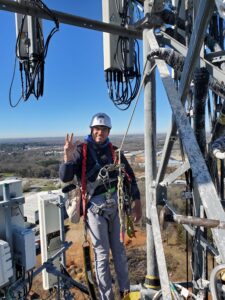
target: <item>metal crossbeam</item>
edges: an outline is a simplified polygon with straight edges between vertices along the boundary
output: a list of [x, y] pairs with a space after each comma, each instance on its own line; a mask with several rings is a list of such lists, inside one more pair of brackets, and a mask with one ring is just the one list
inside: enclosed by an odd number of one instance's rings
[[169, 279], [167, 270], [165, 257], [162, 239], [161, 234], [159, 221], [157, 209], [156, 204], [156, 191], [152, 191], [151, 195], [153, 199], [152, 199], [150, 207], [150, 214], [152, 226], [152, 230], [154, 239], [154, 242], [157, 260], [158, 269], [159, 271], [160, 283], [162, 291], [163, 299], [166, 300], [172, 300], [172, 295], [171, 295]]
[[178, 92], [179, 97], [182, 103], [184, 103], [189, 87], [192, 77], [194, 70], [195, 65], [200, 55], [200, 51], [204, 40], [205, 34], [209, 19], [213, 13], [214, 5], [214, 1], [208, 0], [201, 0], [198, 10], [196, 19], [194, 25], [193, 31], [191, 37], [190, 43], [187, 55], [183, 69]]
[[163, 180], [166, 170], [171, 153], [174, 141], [171, 137], [172, 136], [176, 135], [176, 129], [174, 125], [174, 124], [173, 120], [170, 124], [170, 127], [167, 133], [164, 145], [160, 162], [158, 169], [156, 180], [156, 186]]
[[[225, 72], [221, 70], [221, 69], [214, 65], [209, 61], [200, 55], [199, 57], [200, 61], [200, 67], [205, 67], [208, 71], [209, 73], [212, 77], [220, 82], [224, 82]], [[163, 36], [163, 42], [166, 46], [167, 45], [181, 53], [182, 55], [186, 57], [187, 56], [188, 48], [164, 32], [160, 32]], [[217, 52], [213, 53], [211, 53], [206, 56], [208, 58], [211, 54], [212, 56], [217, 54]], [[161, 40], [160, 35], [158, 38], [159, 42]], [[223, 51], [222, 51], [223, 53], [225, 52]]]
[[[213, 11], [214, 5], [213, 1], [207, 0], [201, 0], [199, 7], [199, 12], [196, 19], [193, 32], [191, 36], [190, 45], [189, 49], [185, 56], [186, 56], [185, 64], [184, 65], [179, 88], [179, 94], [178, 98], [184, 103], [186, 98], [187, 93], [190, 83], [196, 62], [200, 55], [200, 51], [204, 38], [204, 36], [209, 19]], [[173, 120], [167, 134], [159, 167], [157, 176], [156, 183], [158, 183], [162, 180], [165, 173], [166, 165], [167, 167], [174, 141], [170, 137], [176, 135], [177, 128], [173, 118]], [[160, 48], [157, 42], [155, 39], [154, 48]]]
[[187, 171], [189, 170], [190, 166], [189, 162], [184, 162], [182, 165], [173, 172], [171, 173], [165, 178], [164, 179], [160, 184], [163, 185], [167, 186], [174, 182], [178, 177], [182, 175]]
[[[217, 249], [211, 245], [207, 239], [206, 239], [201, 235], [199, 236], [200, 240], [199, 241], [202, 248], [205, 250], [209, 251], [213, 256], [218, 257], [219, 254]], [[183, 228], [187, 231], [190, 236], [194, 237], [196, 233], [196, 232], [195, 228], [186, 224], [182, 224]], [[175, 209], [172, 205], [173, 204], [169, 203], [165, 198], [164, 200], [166, 204], [166, 205], [173, 214], [176, 214], [176, 210]]]
[[[122, 36], [131, 37], [139, 39], [142, 39], [142, 32], [136, 29], [130, 29], [132, 28], [127, 29], [121, 26], [116, 25], [89, 19], [82, 17], [54, 10], [51, 10], [52, 14], [58, 19], [59, 23], [63, 23], [66, 24], [80, 27], [88, 29], [93, 30], [115, 34]], [[0, 10], [3, 10], [36, 17], [48, 20], [53, 20], [49, 14], [37, 7], [32, 6], [28, 4], [24, 4], [9, 0], [0, 0]]]

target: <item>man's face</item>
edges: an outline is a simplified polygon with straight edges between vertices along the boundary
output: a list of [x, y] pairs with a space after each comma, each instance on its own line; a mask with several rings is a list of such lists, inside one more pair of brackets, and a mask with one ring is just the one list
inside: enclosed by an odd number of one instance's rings
[[109, 130], [110, 131], [108, 127], [102, 126], [96, 126], [92, 127], [92, 137], [96, 143], [101, 144], [103, 144], [107, 138], [109, 134]]

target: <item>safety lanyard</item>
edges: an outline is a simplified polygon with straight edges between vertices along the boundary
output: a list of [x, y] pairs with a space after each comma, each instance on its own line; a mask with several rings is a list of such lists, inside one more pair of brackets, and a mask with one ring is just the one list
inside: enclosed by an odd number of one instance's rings
[[83, 143], [82, 152], [83, 157], [82, 162], [82, 167], [81, 182], [81, 186], [82, 202], [83, 214], [84, 222], [86, 221], [87, 213], [87, 208], [86, 210], [87, 203], [86, 186], [87, 182], [86, 181], [86, 170], [87, 152], [87, 144], [85, 143]]

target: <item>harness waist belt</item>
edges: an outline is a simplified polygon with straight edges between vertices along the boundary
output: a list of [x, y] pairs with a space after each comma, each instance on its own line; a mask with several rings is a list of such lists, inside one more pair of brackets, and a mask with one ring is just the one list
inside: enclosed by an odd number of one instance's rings
[[116, 190], [117, 183], [116, 182], [111, 185], [113, 185], [110, 189], [106, 190], [108, 189], [103, 185], [97, 187], [94, 192], [93, 195], [94, 196], [102, 194], [106, 194], [107, 192], [114, 193]]
[[116, 191], [116, 187], [115, 186], [107, 190], [107, 192], [104, 192], [103, 195], [108, 194], [106, 193], [111, 193], [111, 194], [115, 192]]
[[[96, 181], [92, 182], [89, 181], [87, 184], [87, 192], [89, 196], [90, 197], [105, 193], [107, 192], [107, 189], [106, 189], [104, 184], [103, 184], [102, 180], [96, 179]], [[116, 189], [117, 183], [117, 178], [112, 178], [114, 179], [110, 179], [110, 180], [107, 184], [111, 186], [111, 188], [115, 187]]]

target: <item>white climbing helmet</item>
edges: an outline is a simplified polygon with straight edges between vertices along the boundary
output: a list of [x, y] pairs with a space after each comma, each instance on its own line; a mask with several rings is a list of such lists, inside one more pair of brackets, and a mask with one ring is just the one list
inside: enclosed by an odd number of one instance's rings
[[112, 128], [111, 121], [110, 117], [107, 114], [103, 113], [99, 113], [95, 114], [92, 118], [90, 125], [91, 128], [95, 126], [104, 126], [109, 128], [110, 129]]

